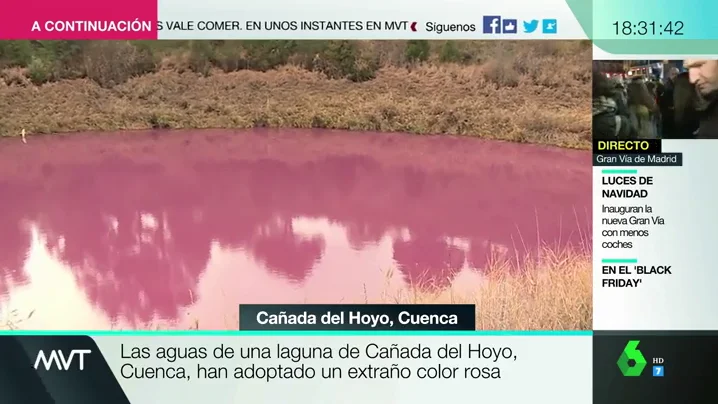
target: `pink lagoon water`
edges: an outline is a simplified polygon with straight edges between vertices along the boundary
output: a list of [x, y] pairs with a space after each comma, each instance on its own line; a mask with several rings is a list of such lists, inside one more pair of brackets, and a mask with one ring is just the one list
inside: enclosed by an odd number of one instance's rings
[[524, 256], [543, 245], [577, 246], [590, 236], [591, 158], [588, 152], [442, 136], [261, 129], [250, 131], [195, 131], [92, 133], [31, 137], [26, 145], [14, 138], [0, 139], [0, 318], [23, 329], [119, 329], [165, 327], [215, 329], [235, 328], [238, 303], [320, 303], [361, 302], [420, 281], [459, 289], [476, 287], [490, 258]]

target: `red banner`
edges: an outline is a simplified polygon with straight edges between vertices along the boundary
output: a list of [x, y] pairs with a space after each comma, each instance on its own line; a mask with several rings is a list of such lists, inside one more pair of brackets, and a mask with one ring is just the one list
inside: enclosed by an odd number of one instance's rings
[[124, 39], [130, 40], [157, 39], [158, 6], [156, 0], [127, 0], [123, 1], [71, 0], [57, 1], [51, 0], [13, 0], [3, 3], [3, 9], [0, 15], [0, 39], [5, 40], [15, 39], [50, 40], [62, 39], [67, 40], [101, 40]]

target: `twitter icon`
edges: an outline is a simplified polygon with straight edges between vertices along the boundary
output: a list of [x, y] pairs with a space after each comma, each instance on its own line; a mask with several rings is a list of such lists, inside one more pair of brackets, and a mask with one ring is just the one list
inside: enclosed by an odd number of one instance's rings
[[532, 20], [530, 21], [524, 21], [523, 24], [524, 29], [524, 33], [533, 33], [538, 27], [539, 20]]

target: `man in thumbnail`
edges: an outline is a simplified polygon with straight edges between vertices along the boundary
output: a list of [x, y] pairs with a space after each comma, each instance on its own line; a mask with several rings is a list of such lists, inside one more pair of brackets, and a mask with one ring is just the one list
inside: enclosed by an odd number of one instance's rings
[[649, 89], [648, 83], [642, 80], [634, 80], [627, 87], [629, 116], [631, 123], [631, 128], [636, 138], [646, 139], [657, 138], [657, 124], [660, 116], [659, 109], [654, 96]]
[[592, 120], [593, 124], [592, 131], [594, 139], [606, 140], [615, 139], [625, 139], [631, 137], [630, 123], [627, 117], [623, 114], [621, 110], [623, 98], [622, 93], [622, 89], [618, 88], [614, 82], [606, 77], [598, 71], [594, 70], [593, 77], [592, 100]]
[[668, 69], [666, 76], [666, 82], [665, 84], [669, 86], [674, 84], [672, 83], [674, 83], [677, 76], [678, 76], [680, 72], [678, 68], [674, 66]]
[[701, 99], [694, 86], [690, 83], [689, 72], [682, 72], [676, 78], [673, 84], [673, 99], [671, 100], [673, 107], [673, 129], [669, 137], [677, 139], [693, 139], [699, 127], [700, 121], [700, 111], [697, 110], [697, 106]]
[[700, 125], [697, 134], [697, 138], [711, 139], [718, 138], [718, 107], [716, 106], [718, 97], [718, 60], [687, 59], [683, 62], [688, 70], [690, 83], [694, 85], [702, 102], [697, 103], [697, 109], [700, 113]]
[[661, 132], [665, 137], [669, 138], [673, 137], [674, 127], [674, 107], [673, 103], [675, 83], [676, 78], [679, 73], [679, 69], [676, 67], [671, 67], [667, 69], [665, 79], [658, 87], [657, 96], [658, 94], [658, 104], [660, 108], [661, 120]]
[[622, 115], [627, 115], [628, 102], [626, 85], [624, 81], [621, 77], [617, 76], [611, 79], [612, 89], [612, 93], [616, 101], [618, 108], [618, 113]]

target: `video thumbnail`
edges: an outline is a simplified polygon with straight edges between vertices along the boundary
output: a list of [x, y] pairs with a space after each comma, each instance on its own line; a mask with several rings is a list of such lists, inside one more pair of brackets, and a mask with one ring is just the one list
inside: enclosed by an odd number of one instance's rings
[[586, 41], [411, 41], [0, 41], [0, 206], [0, 318], [5, 329], [237, 329], [238, 303], [475, 303], [478, 328], [493, 330], [589, 330], [592, 324], [590, 115], [591, 45]]
[[595, 61], [593, 80], [593, 137], [601, 140], [624, 139], [649, 139], [654, 138], [677, 139], [718, 138], [718, 111], [716, 107], [718, 92], [718, 60], [687, 59], [685, 60], [649, 60]]

